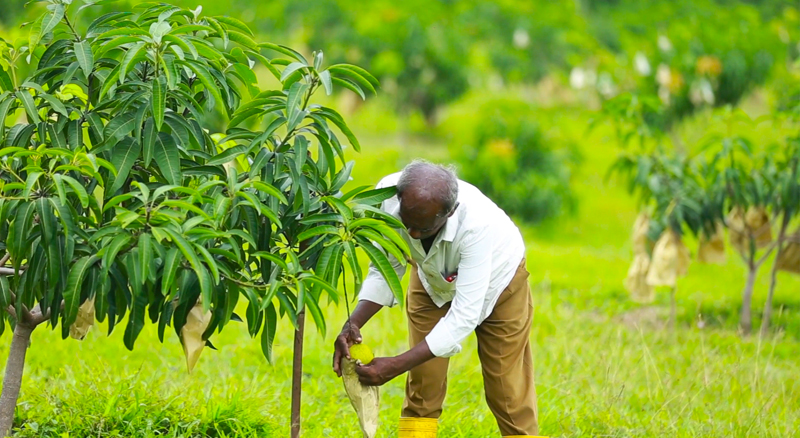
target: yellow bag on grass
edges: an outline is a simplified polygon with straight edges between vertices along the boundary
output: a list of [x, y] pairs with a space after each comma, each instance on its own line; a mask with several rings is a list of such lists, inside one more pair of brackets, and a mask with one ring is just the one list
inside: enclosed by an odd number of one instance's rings
[[363, 438], [373, 438], [376, 436], [379, 423], [379, 388], [372, 386], [366, 386], [360, 383], [356, 370], [356, 361], [351, 359], [343, 358], [341, 363], [342, 365], [342, 378], [346, 392], [358, 416], [361, 429], [363, 434]]

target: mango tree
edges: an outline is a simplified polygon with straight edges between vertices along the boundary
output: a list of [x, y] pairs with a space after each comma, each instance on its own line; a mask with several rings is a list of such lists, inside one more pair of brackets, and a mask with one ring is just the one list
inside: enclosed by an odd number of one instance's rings
[[662, 108], [656, 99], [626, 94], [604, 103], [604, 111], [598, 121], [611, 121], [617, 139], [623, 149], [618, 158], [609, 169], [609, 176], [616, 173], [625, 179], [628, 191], [636, 196], [641, 212], [634, 228], [634, 246], [635, 258], [625, 281], [626, 287], [637, 301], [647, 303], [654, 299], [654, 287], [666, 287], [670, 288], [670, 309], [669, 326], [674, 327], [677, 315], [676, 295], [678, 278], [687, 274], [691, 256], [684, 242], [684, 234], [688, 232], [698, 236], [705, 230], [704, 223], [714, 222], [714, 212], [704, 206], [703, 186], [689, 156], [668, 151], [665, 141], [665, 134], [654, 122]]
[[684, 235], [688, 232], [700, 237], [707, 229], [704, 224], [715, 222], [715, 212], [703, 205], [704, 193], [688, 158], [681, 156], [673, 156], [660, 151], [654, 151], [648, 154], [621, 155], [612, 168], [629, 179], [631, 191], [638, 192], [642, 212], [635, 228], [634, 243], [637, 257], [626, 281], [626, 286], [636, 296], [642, 297], [641, 301], [647, 302], [653, 299], [652, 287], [670, 287], [670, 312], [669, 325], [673, 328], [676, 322], [676, 307], [677, 279], [687, 274], [690, 261], [689, 251], [684, 242]]
[[[777, 283], [777, 274], [779, 270], [800, 274], [800, 227], [793, 231], [790, 228], [800, 213], [800, 175], [798, 167], [800, 163], [800, 137], [796, 133], [786, 137], [786, 144], [781, 144], [779, 149], [783, 154], [779, 153], [775, 165], [767, 169], [774, 184], [774, 195], [771, 202], [775, 219], [778, 225], [778, 232], [775, 241], [775, 256], [771, 270], [769, 290], [762, 317], [761, 336], [768, 335], [772, 316], [774, 294]], [[798, 118], [789, 116], [789, 120], [796, 123]]]
[[[665, 136], [650, 122], [652, 115], [658, 113], [659, 107], [632, 95], [625, 95], [611, 101], [605, 106], [605, 116], [612, 119], [617, 129], [617, 135], [625, 149], [610, 171], [625, 174], [630, 192], [639, 194], [640, 205], [646, 214], [637, 221], [635, 239], [649, 229], [648, 245], [637, 245], [637, 254], [625, 284], [635, 297], [645, 297], [644, 302], [652, 300], [652, 286], [665, 285], [674, 287], [675, 277], [686, 273], [689, 254], [679, 236], [687, 230], [699, 238], [698, 260], [720, 264], [725, 260], [724, 229], [728, 229], [730, 242], [747, 267], [746, 281], [742, 293], [740, 327], [743, 333], [749, 333], [752, 326], [752, 297], [758, 271], [777, 249], [770, 288], [762, 323], [762, 332], [766, 331], [769, 324], [777, 270], [781, 269], [793, 271], [796, 234], [789, 230], [797, 211], [798, 187], [796, 138], [789, 138], [777, 148], [783, 155], [762, 145], [755, 145], [747, 138], [730, 129], [722, 135], [707, 135], [703, 144], [696, 147], [692, 155], [671, 148], [664, 140]], [[729, 126], [743, 122], [751, 126], [755, 123], [741, 112], [725, 111], [723, 121]], [[667, 259], [670, 275], [658, 275]], [[659, 251], [670, 247], [668, 259], [659, 256]], [[779, 222], [777, 239], [773, 239], [773, 225]], [[664, 228], [671, 230], [672, 236], [658, 236]], [[671, 315], [674, 322], [674, 307], [673, 299]]]
[[[363, 69], [348, 64], [323, 68], [323, 54], [317, 51], [310, 60], [291, 48], [271, 43], [258, 43], [249, 28], [234, 18], [202, 16], [200, 11], [152, 3], [139, 4], [136, 11], [106, 13], [81, 29], [78, 14], [95, 1], [88, 1], [75, 12], [71, 0], [46, 0], [47, 11], [30, 26], [29, 40], [2, 44], [4, 61], [0, 76], [0, 270], [0, 331], [9, 325], [13, 335], [0, 402], [0, 433], [10, 433], [31, 331], [42, 324], [80, 338], [90, 320], [107, 321], [109, 333], [122, 324], [125, 346], [131, 350], [146, 321], [157, 324], [160, 341], [170, 325], [184, 345], [190, 368], [204, 342], [231, 322], [240, 299], [247, 301], [245, 319], [250, 336], [259, 336], [264, 356], [272, 362], [272, 347], [279, 319], [286, 317], [295, 330], [292, 436], [298, 436], [303, 329], [306, 310], [323, 333], [326, 326], [320, 305], [340, 300], [336, 287], [346, 268], [352, 272], [354, 293], [362, 279], [358, 256], [361, 250], [385, 275], [395, 294], [401, 299], [401, 285], [386, 259], [389, 253], [403, 261], [407, 248], [394, 229], [403, 225], [374, 206], [393, 195], [393, 189], [370, 190], [364, 186], [343, 192], [354, 164], [345, 160], [347, 148], [360, 149], [356, 138], [336, 110], [313, 103], [312, 97], [321, 88], [330, 95], [336, 85], [364, 94], [374, 92], [378, 82]], [[260, 88], [254, 69], [269, 72], [281, 85], [276, 89]], [[30, 63], [32, 74], [21, 78], [19, 65]], [[228, 121], [226, 132], [213, 132], [221, 122]]]
[[[742, 305], [740, 311], [740, 330], [745, 334], [749, 334], [752, 327], [752, 297], [758, 272], [773, 252], [775, 248], [772, 226], [779, 208], [775, 205], [776, 199], [775, 179], [780, 171], [775, 170], [776, 163], [771, 155], [755, 151], [756, 146], [743, 136], [727, 134], [713, 139], [706, 148], [710, 157], [702, 176], [708, 183], [707, 198], [719, 199], [725, 226], [728, 230], [731, 245], [741, 257], [747, 268], [746, 282], [742, 292]], [[750, 123], [749, 118], [740, 112], [726, 116], [726, 122], [730, 124], [736, 121]]]

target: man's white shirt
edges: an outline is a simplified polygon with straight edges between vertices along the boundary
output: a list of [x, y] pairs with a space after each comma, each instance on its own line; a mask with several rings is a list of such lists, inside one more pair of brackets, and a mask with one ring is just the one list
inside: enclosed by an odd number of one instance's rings
[[[430, 350], [436, 357], [449, 357], [461, 351], [461, 342], [482, 322], [490, 315], [500, 295], [512, 280], [525, 253], [524, 241], [518, 228], [503, 210], [471, 184], [459, 180], [458, 207], [437, 235], [428, 253], [424, 251], [421, 241], [411, 238], [405, 230], [400, 230], [400, 234], [410, 246], [412, 260], [418, 265], [419, 279], [434, 303], [440, 308], [451, 301], [451, 307], [426, 338]], [[366, 300], [385, 306], [393, 306], [397, 303], [387, 283], [376, 267], [371, 264], [359, 296], [359, 300]], [[396, 196], [383, 202], [381, 209], [399, 219], [399, 201]], [[395, 186], [401, 173], [395, 173], [384, 178], [378, 183], [377, 188]], [[400, 279], [405, 273], [406, 267], [390, 256], [393, 267]]]

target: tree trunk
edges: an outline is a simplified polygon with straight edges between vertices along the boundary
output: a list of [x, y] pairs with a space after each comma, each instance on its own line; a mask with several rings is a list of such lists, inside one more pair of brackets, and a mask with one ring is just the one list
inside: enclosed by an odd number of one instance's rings
[[771, 273], [769, 291], [762, 318], [761, 332], [761, 336], [767, 336], [771, 322], [772, 308], [772, 303], [777, 281], [778, 261], [781, 256], [783, 248], [779, 245], [775, 261], [772, 266]]
[[674, 329], [676, 325], [676, 287], [672, 287], [670, 295], [671, 305], [670, 311], [669, 328]]
[[33, 327], [26, 324], [18, 323], [15, 328], [9, 353], [3, 381], [2, 395], [0, 395], [0, 433], [3, 437], [10, 436], [11, 429], [13, 425], [15, 410], [20, 390], [25, 361], [26, 353], [29, 345]]
[[777, 241], [777, 250], [771, 271], [769, 291], [762, 318], [761, 332], [761, 336], [767, 336], [771, 322], [772, 307], [772, 303], [777, 281], [778, 262], [780, 259], [783, 252], [784, 246], [783, 244], [790, 218], [787, 212], [784, 212], [783, 218]]
[[751, 261], [748, 266], [748, 274], [747, 279], [743, 293], [743, 299], [740, 320], [740, 325], [742, 333], [746, 335], [751, 332], [752, 324], [752, 312], [751, 307], [753, 291], [757, 273], [757, 269], [754, 263]]
[[300, 417], [301, 399], [302, 375], [302, 361], [303, 351], [304, 329], [305, 312], [301, 311], [298, 315], [297, 323], [298, 327], [295, 333], [293, 355], [292, 389], [291, 410], [291, 438], [299, 438], [300, 434], [301, 416]]

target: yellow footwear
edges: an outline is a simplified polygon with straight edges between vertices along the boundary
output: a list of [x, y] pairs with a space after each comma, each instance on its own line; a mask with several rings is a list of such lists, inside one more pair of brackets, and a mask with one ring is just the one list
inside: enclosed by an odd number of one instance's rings
[[403, 417], [399, 419], [398, 438], [437, 438], [438, 423], [438, 419], [432, 418], [421, 418]]

